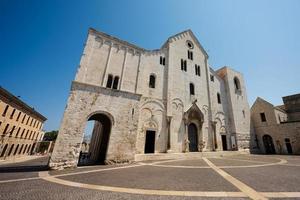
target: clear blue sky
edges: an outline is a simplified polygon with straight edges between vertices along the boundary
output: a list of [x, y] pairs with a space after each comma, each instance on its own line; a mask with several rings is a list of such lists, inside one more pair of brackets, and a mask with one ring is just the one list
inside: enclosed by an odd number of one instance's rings
[[242, 72], [245, 76], [249, 102], [251, 106], [258, 95], [276, 105], [282, 103], [281, 97], [300, 92], [300, 83], [299, 79], [300, 67], [300, 1], [276, 0], [241, 1], [237, 0], [217, 1], [186, 0], [178, 1], [174, 0], [104, 1], [60, 1], [0, 0], [0, 85], [13, 93], [47, 117], [48, 119], [45, 125], [46, 130], [58, 129], [68, 97], [71, 82], [75, 75], [86, 37], [88, 28], [92, 27], [130, 42], [147, 49], [158, 49], [169, 36], [190, 28], [210, 55], [209, 63], [215, 70], [225, 65]]

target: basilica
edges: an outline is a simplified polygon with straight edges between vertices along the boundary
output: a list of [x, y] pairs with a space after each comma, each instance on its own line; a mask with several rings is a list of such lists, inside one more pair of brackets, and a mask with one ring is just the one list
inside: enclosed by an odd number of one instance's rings
[[76, 167], [80, 158], [84, 132], [87, 121], [94, 121], [94, 127], [89, 148], [89, 160], [94, 163], [103, 163], [111, 161], [134, 161], [138, 155], [148, 155], [199, 152], [248, 150], [250, 142], [250, 113], [244, 79], [242, 74], [229, 67], [225, 66], [216, 70], [209, 65], [207, 53], [191, 30], [187, 30], [172, 36], [158, 49], [148, 50], [94, 29], [89, 29], [85, 45], [76, 76], [72, 84], [56, 142], [49, 165], [53, 169], [57, 168]]

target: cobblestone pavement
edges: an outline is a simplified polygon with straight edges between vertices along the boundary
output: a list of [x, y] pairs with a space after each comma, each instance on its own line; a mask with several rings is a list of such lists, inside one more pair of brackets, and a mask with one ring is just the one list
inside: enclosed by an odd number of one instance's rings
[[[32, 172], [28, 171], [20, 172], [0, 173], [0, 200], [13, 199], [96, 199], [173, 199], [179, 200], [184, 199], [300, 199], [300, 156], [280, 156], [274, 155], [270, 156], [258, 155], [236, 155], [234, 156], [196, 159], [192, 160], [169, 160], [140, 162], [126, 165], [108, 166], [92, 166], [60, 171], [52, 171]], [[31, 163], [26, 163], [27, 167]]]

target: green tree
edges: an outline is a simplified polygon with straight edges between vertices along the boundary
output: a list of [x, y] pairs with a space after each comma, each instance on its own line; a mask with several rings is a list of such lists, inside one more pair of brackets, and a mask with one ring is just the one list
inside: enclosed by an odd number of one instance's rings
[[58, 130], [52, 130], [54, 131], [46, 132], [43, 139], [45, 141], [55, 141], [57, 137], [58, 133]]

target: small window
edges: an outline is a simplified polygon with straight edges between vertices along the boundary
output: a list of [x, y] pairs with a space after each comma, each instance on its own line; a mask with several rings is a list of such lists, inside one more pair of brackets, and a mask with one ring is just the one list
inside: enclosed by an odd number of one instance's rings
[[193, 43], [191, 41], [187, 40], [186, 43], [188, 47], [188, 48], [193, 49], [194, 47]]
[[21, 128], [19, 127], [16, 134], [16, 138], [18, 136]]
[[18, 121], [21, 115], [21, 111], [19, 111], [19, 113], [17, 117], [16, 121]]
[[189, 50], [188, 51], [188, 59], [193, 60], [193, 52]]
[[213, 83], [214, 81], [214, 76], [212, 75], [210, 75], [210, 79]]
[[181, 70], [183, 71], [187, 71], [187, 61], [182, 59], [181, 60]]
[[245, 111], [243, 109], [242, 114], [243, 112], [243, 116], [245, 119]]
[[14, 125], [10, 132], [10, 136], [12, 136], [15, 129], [15, 127]]
[[16, 110], [17, 109], [13, 109], [13, 110], [10, 116], [10, 119], [13, 119], [14, 114]]
[[217, 98], [218, 104], [221, 104], [221, 100], [220, 93], [217, 93]]
[[25, 128], [24, 128], [20, 137], [22, 138], [24, 134], [25, 130]]
[[156, 79], [155, 81], [155, 75], [151, 74], [153, 75], [150, 75], [149, 80], [149, 88], [155, 88], [155, 83]]
[[9, 125], [8, 123], [5, 127], [4, 132], [3, 130], [3, 134], [6, 134], [9, 127]]
[[195, 95], [194, 83], [193, 85], [193, 83], [190, 83], [190, 95]]
[[114, 79], [113, 84], [113, 89], [118, 89], [118, 86], [119, 78], [117, 75]]
[[164, 66], [165, 66], [165, 57], [160, 56], [160, 64]]
[[24, 123], [26, 116], [26, 114], [24, 114], [23, 118], [21, 123]]
[[265, 113], [260, 113], [261, 120], [262, 122], [266, 122], [266, 118]]
[[113, 87], [112, 86], [113, 77], [110, 73], [108, 76], [106, 87], [109, 88]]
[[32, 117], [30, 125], [31, 127], [34, 119]]
[[201, 74], [200, 70], [200, 66], [196, 64], [195, 65], [195, 74], [198, 76], [202, 75]]
[[184, 60], [184, 71], [187, 71], [187, 62], [188, 61]]
[[235, 90], [236, 92], [241, 90], [240, 83], [239, 79], [236, 77], [234, 78], [234, 82]]
[[9, 106], [10, 105], [6, 105], [6, 106], [3, 112], [2, 116], [5, 116], [8, 110]]

